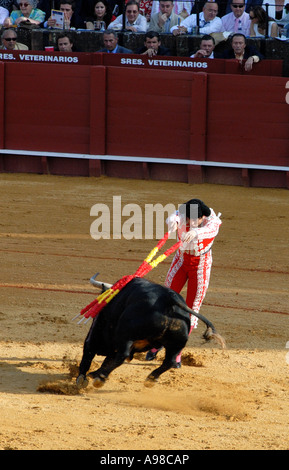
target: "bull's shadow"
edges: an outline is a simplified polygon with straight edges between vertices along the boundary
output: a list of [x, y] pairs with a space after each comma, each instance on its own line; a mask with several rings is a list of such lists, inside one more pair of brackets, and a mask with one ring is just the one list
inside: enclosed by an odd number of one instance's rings
[[[37, 370], [37, 364], [46, 362], [46, 359], [42, 359], [38, 361], [33, 358], [10, 358], [7, 361], [0, 357], [0, 393], [23, 394], [35, 394], [40, 383], [46, 380], [59, 380], [67, 378], [69, 376], [63, 372], [59, 373], [48, 373], [44, 366], [42, 370]], [[47, 359], [47, 361], [51, 361], [51, 359]], [[23, 370], [25, 368], [28, 370]]]
[[[41, 383], [50, 382], [58, 382], [65, 381], [74, 383], [74, 379], [70, 377], [68, 370], [57, 371], [49, 372], [50, 367], [47, 363], [60, 362], [46, 358], [37, 360], [35, 357], [31, 358], [17, 358], [13, 357], [8, 359], [0, 358], [0, 394], [5, 393], [21, 395], [29, 395], [37, 393], [37, 389]], [[115, 393], [115, 389], [104, 389], [98, 391], [104, 394]], [[94, 361], [94, 365], [99, 367], [102, 362], [101, 358]], [[129, 363], [128, 365], [138, 366], [141, 364], [135, 363]], [[40, 394], [46, 393], [48, 394], [52, 392], [47, 391]], [[122, 393], [122, 391], [118, 389], [118, 393]], [[36, 370], [37, 366], [40, 369]], [[150, 363], [149, 366], [153, 367]]]

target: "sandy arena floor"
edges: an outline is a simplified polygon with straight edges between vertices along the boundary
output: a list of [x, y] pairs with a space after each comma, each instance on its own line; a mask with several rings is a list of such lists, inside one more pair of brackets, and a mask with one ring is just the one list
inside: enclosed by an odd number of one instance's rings
[[[0, 298], [0, 449], [190, 450], [199, 449], [289, 449], [288, 417], [289, 413], [289, 369], [288, 288], [288, 191], [211, 185], [190, 185], [175, 183], [110, 179], [105, 177], [98, 179], [2, 174], [0, 178], [0, 198], [1, 212], [0, 227], [1, 249]], [[201, 312], [211, 320], [227, 341], [227, 350], [223, 351], [215, 344], [203, 344], [201, 336], [204, 329], [202, 323], [191, 336], [184, 352], [182, 369], [165, 372], [153, 389], [144, 388], [144, 380], [157, 363], [146, 363], [142, 355], [116, 370], [102, 389], [97, 390], [90, 385], [85, 391], [77, 392], [70, 374], [74, 364], [81, 359], [82, 344], [90, 325], [78, 325], [70, 320], [96, 296], [97, 292], [89, 283], [89, 278], [98, 270], [102, 281], [114, 282], [123, 275], [133, 273], [156, 243], [156, 240], [92, 240], [89, 227], [95, 218], [90, 216], [90, 208], [98, 202], [112, 206], [112, 195], [122, 196], [122, 204], [137, 203], [143, 208], [145, 204], [178, 204], [194, 197], [200, 197], [218, 212], [222, 212], [223, 223], [213, 249], [214, 260], [210, 285]], [[147, 278], [163, 283], [169, 264], [169, 260], [149, 274]], [[94, 366], [103, 360], [97, 357]]]

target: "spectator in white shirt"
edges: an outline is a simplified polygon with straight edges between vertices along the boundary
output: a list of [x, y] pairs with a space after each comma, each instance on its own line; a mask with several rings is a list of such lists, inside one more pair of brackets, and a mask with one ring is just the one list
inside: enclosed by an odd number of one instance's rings
[[246, 35], [244, 36], [249, 36], [250, 28], [250, 19], [249, 15], [245, 10], [246, 6], [245, 4], [245, 0], [231, 0], [231, 13], [226, 15], [221, 18], [223, 27], [222, 32], [236, 33], [240, 33]]
[[[222, 31], [222, 23], [221, 18], [217, 17], [218, 11], [218, 4], [214, 2], [207, 2], [204, 6], [202, 11], [199, 17], [199, 34], [209, 34]], [[183, 21], [181, 25], [172, 27], [171, 30], [172, 34], [175, 36], [182, 34], [191, 33], [193, 28], [197, 26], [197, 14], [192, 14]]]
[[[147, 32], [147, 22], [145, 16], [140, 14], [140, 7], [138, 2], [134, 0], [130, 0], [126, 5], [125, 16], [126, 16], [125, 21], [125, 29], [134, 32]], [[119, 30], [123, 30], [123, 15], [119, 15], [109, 26], [108, 29]]]
[[1, 5], [0, 8], [0, 25], [3, 25], [5, 19], [9, 17], [9, 12], [5, 7], [4, 9]]

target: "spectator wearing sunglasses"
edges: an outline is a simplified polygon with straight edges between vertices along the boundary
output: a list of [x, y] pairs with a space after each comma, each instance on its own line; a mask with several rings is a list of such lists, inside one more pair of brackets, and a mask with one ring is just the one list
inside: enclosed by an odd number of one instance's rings
[[4, 21], [9, 17], [9, 11], [7, 9], [0, 6], [0, 25], [3, 25]]
[[36, 8], [39, 0], [17, 0], [17, 3], [20, 9], [12, 11], [10, 17], [5, 20], [4, 25], [5, 27], [9, 27], [13, 25], [19, 26], [19, 25], [27, 23], [27, 24], [38, 25], [44, 21], [45, 17], [45, 13], [41, 10]]
[[[245, 10], [248, 14], [250, 11], [250, 10], [253, 6], [262, 5], [263, 1], [264, 0], [246, 0], [245, 3]], [[227, 14], [231, 12], [231, 6], [232, 0], [228, 0], [227, 2], [227, 6], [225, 3], [224, 5], [226, 8], [226, 10], [224, 14]], [[267, 0], [264, 2], [267, 3], [272, 3], [271, 1]], [[238, 3], [237, 1], [236, 3]], [[222, 16], [224, 16], [223, 14]]]
[[231, 7], [231, 12], [221, 18], [222, 22], [222, 33], [238, 33], [246, 35], [244, 36], [249, 36], [250, 28], [250, 19], [249, 15], [245, 10], [246, 6], [245, 4], [245, 0], [232, 0]]
[[250, 16], [251, 23], [250, 28], [250, 37], [265, 37], [266, 33], [267, 21], [268, 23], [268, 37], [278, 37], [279, 30], [278, 29], [278, 25], [276, 21], [272, 18], [268, 17], [268, 15], [264, 9], [261, 6], [251, 7]]
[[2, 45], [0, 47], [1, 50], [6, 50], [10, 51], [17, 50], [28, 50], [28, 47], [25, 45], [17, 42], [17, 34], [14, 28], [7, 28], [9, 29], [4, 29], [1, 36]]
[[[125, 16], [125, 30], [135, 32], [140, 32], [145, 33], [147, 30], [147, 23], [146, 19], [140, 12], [140, 7], [138, 2], [134, 0], [130, 0], [126, 5]], [[110, 22], [109, 28], [114, 30], [119, 31], [123, 29], [123, 15], [119, 15], [111, 24]]]

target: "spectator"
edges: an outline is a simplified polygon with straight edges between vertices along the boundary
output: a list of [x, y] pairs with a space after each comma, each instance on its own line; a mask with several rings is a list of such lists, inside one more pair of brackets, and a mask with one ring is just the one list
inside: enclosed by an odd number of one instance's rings
[[137, 51], [138, 54], [146, 55], [149, 57], [154, 57], [155, 55], [164, 56], [170, 56], [171, 54], [169, 49], [162, 46], [159, 33], [154, 31], [148, 31], [145, 36], [144, 46]]
[[213, 37], [209, 35], [204, 35], [201, 40], [200, 47], [198, 51], [190, 57], [197, 58], [207, 58], [205, 59], [211, 58], [209, 59], [214, 58], [215, 41]]
[[[76, 5], [74, 0], [60, 0], [59, 10], [64, 13], [64, 25], [65, 29], [84, 29], [85, 27], [84, 19], [76, 12]], [[56, 22], [51, 16], [44, 25], [44, 27], [48, 27], [53, 28]]]
[[174, 26], [180, 24], [183, 18], [173, 12], [174, 2], [173, 0], [161, 0], [159, 3], [160, 8], [160, 12], [155, 14], [151, 16], [150, 23], [148, 30], [155, 31], [159, 33], [170, 33], [170, 29]]
[[[193, 2], [193, 6], [192, 9], [191, 14], [199, 12], [203, 11], [202, 10], [202, 9], [207, 1], [215, 1], [218, 5], [218, 13], [219, 17], [221, 17], [225, 15], [224, 0], [200, 0], [197, 2]], [[231, 2], [231, 0], [227, 0], [229, 1], [230, 4]], [[228, 13], [231, 12], [231, 8], [229, 12], [228, 10]], [[261, 1], [263, 0], [259, 0]]]
[[277, 22], [283, 24], [282, 21], [288, 13], [286, 7], [288, 5], [288, 1], [286, 0], [273, 0], [267, 1], [269, 0], [263, 0], [263, 4], [262, 5], [265, 10], [267, 2], [269, 4], [268, 11], [268, 16]]
[[250, 21], [249, 14], [245, 10], [245, 0], [231, 0], [231, 12], [221, 18], [223, 27], [221, 32], [236, 33], [241, 33], [248, 37], [250, 30]]
[[279, 29], [277, 23], [273, 19], [269, 17], [264, 9], [261, 6], [251, 7], [250, 16], [251, 21], [250, 30], [250, 37], [265, 37], [266, 35], [267, 21], [268, 23], [268, 36], [273, 37], [278, 37]]
[[[83, 0], [81, 6], [80, 14], [85, 18], [91, 16], [95, 2], [95, 0]], [[113, 15], [117, 16], [119, 14], [123, 12], [123, 4], [122, 0], [107, 0], [109, 6], [111, 10]]]
[[10, 16], [4, 22], [4, 26], [7, 27], [14, 25], [18, 26], [22, 24], [38, 25], [44, 21], [45, 17], [45, 13], [41, 10], [36, 8], [39, 0], [17, 0], [17, 3], [20, 9], [21, 10], [13, 10]]
[[[252, 6], [262, 5], [263, 0], [246, 0], [245, 3], [245, 10], [248, 14], [249, 13]], [[226, 7], [226, 11], [224, 14], [227, 14], [231, 12], [231, 0], [228, 0], [227, 3]], [[271, 3], [271, 1], [267, 0], [269, 1], [265, 3]], [[225, 15], [221, 15], [223, 16]]]
[[4, 21], [9, 17], [9, 13], [8, 9], [4, 8], [5, 7], [0, 6], [0, 25], [3, 25]]
[[263, 57], [259, 52], [254, 46], [250, 46], [246, 44], [246, 37], [241, 34], [237, 33], [232, 36], [231, 49], [227, 50], [222, 54], [221, 58], [228, 59], [237, 59], [241, 64], [243, 60], [246, 60], [244, 67], [246, 71], [251, 71], [254, 63], [258, 63]]
[[[147, 22], [144, 16], [140, 14], [140, 7], [138, 2], [134, 0], [130, 0], [126, 5], [125, 18], [125, 29], [134, 32], [146, 32], [147, 28]], [[109, 26], [110, 29], [119, 30], [123, 30], [123, 15], [119, 15]]]
[[90, 30], [94, 30], [95, 28], [94, 22], [97, 21], [104, 21], [107, 29], [108, 25], [116, 18], [112, 18], [112, 12], [107, 0], [96, 0], [94, 3], [93, 9], [92, 9], [90, 17], [86, 17], [86, 28]]
[[[82, 5], [90, 2], [87, 0], [73, 0], [74, 6], [74, 13], [76, 17], [81, 17], [82, 19], [86, 16], [84, 15], [82, 15], [82, 10], [83, 6]], [[60, 0], [55, 0], [54, 3], [56, 9], [59, 9], [59, 5], [63, 2]], [[44, 1], [49, 1], [50, 3], [54, 0], [46, 0]], [[90, 0], [93, 1], [95, 0]]]
[[71, 35], [68, 33], [64, 33], [60, 35], [59, 35], [57, 39], [57, 49], [61, 52], [73, 52], [74, 50], [73, 40]]
[[103, 36], [104, 48], [100, 49], [98, 52], [116, 53], [129, 54], [133, 54], [133, 51], [118, 45], [118, 36], [116, 32], [116, 31], [108, 29], [109, 30], [104, 31]]
[[[217, 17], [218, 11], [218, 4], [214, 2], [206, 2], [201, 13], [199, 17], [200, 26], [199, 31], [200, 34], [210, 34], [214, 32], [221, 32], [222, 28], [222, 23], [221, 18]], [[175, 26], [170, 29], [174, 36], [182, 34], [191, 33], [193, 28], [197, 26], [197, 14], [192, 14], [182, 22], [180, 26]]]
[[28, 47], [25, 45], [17, 42], [17, 33], [15, 29], [16, 28], [7, 28], [9, 29], [4, 29], [1, 36], [2, 44], [0, 47], [1, 50], [7, 50], [11, 51], [16, 50], [28, 50]]
[[[181, 16], [182, 19], [188, 17], [191, 13], [194, 3], [194, 1], [185, 1], [177, 0], [174, 2], [174, 6], [173, 10], [175, 14]], [[159, 12], [160, 8], [160, 2], [158, 1], [154, 1], [153, 4], [151, 16]]]

